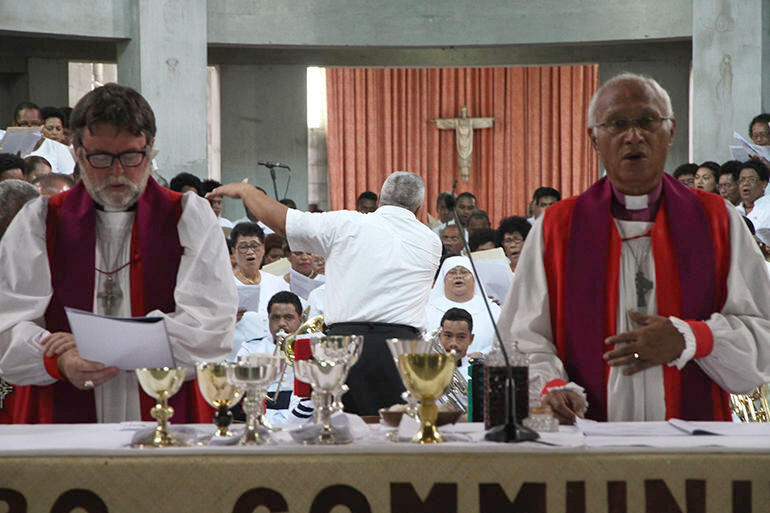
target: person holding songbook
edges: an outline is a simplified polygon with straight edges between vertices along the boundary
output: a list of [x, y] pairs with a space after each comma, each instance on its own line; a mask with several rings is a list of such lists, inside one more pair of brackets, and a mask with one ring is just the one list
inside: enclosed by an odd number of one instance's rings
[[[175, 363], [192, 369], [196, 361], [218, 361], [230, 353], [236, 310], [236, 295], [222, 233], [208, 203], [195, 193], [179, 194], [159, 186], [150, 175], [156, 128], [154, 113], [145, 99], [133, 89], [109, 83], [86, 94], [76, 105], [71, 116], [74, 149], [82, 179], [74, 188], [51, 197], [42, 196], [26, 204], [13, 221], [0, 244], [0, 376], [16, 387], [0, 412], [0, 421], [19, 423], [58, 422], [114, 422], [146, 420], [155, 401], [141, 391], [134, 373], [81, 358], [64, 311], [65, 306], [116, 317], [163, 317]], [[170, 401], [176, 412], [171, 422], [201, 422], [211, 418], [212, 410], [199, 402], [194, 380], [190, 379]]]

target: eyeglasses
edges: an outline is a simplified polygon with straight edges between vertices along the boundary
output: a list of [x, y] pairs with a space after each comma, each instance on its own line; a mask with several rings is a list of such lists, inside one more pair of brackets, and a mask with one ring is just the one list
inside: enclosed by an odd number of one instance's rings
[[737, 184], [740, 185], [746, 184], [749, 185], [753, 185], [760, 181], [761, 180], [757, 177], [742, 177], [737, 180]]
[[448, 277], [449, 276], [458, 276], [463, 277], [471, 275], [470, 271], [462, 267], [455, 267], [447, 272]]
[[504, 244], [519, 244], [524, 242], [524, 238], [517, 234], [516, 235], [510, 236], [504, 236], [502, 240], [503, 245]]
[[236, 249], [242, 254], [246, 254], [250, 251], [258, 252], [263, 246], [262, 244], [258, 243], [253, 243], [249, 244], [237, 244]]
[[636, 119], [632, 119], [620, 118], [605, 122], [593, 125], [593, 127], [599, 127], [604, 129], [609, 133], [613, 135], [618, 135], [623, 133], [632, 128], [637, 128], [643, 131], [651, 133], [657, 131], [661, 126], [664, 121], [674, 119], [670, 117], [644, 116]]
[[83, 147], [86, 153], [85, 155], [86, 159], [93, 168], [100, 169], [110, 168], [117, 157], [123, 167], [135, 167], [140, 165], [143, 161], [147, 153], [146, 149], [142, 151], [133, 150], [116, 154], [105, 152], [98, 152], [90, 153], [87, 149]]
[[693, 187], [695, 183], [695, 178], [681, 178], [679, 179], [680, 183], [681, 183], [690, 187]]
[[721, 184], [717, 184], [717, 189], [720, 191], [726, 191], [731, 189], [736, 186], [735, 185], [734, 183], [725, 183]]
[[448, 236], [447, 235], [440, 237], [443, 242], [455, 243], [460, 241], [462, 237], [456, 236]]

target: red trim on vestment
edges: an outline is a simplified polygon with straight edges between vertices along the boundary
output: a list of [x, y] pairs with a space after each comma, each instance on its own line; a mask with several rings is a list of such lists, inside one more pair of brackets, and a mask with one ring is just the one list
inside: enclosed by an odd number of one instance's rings
[[66, 381], [60, 371], [58, 367], [58, 355], [50, 356], [46, 356], [44, 352], [44, 363], [45, 369], [50, 376], [60, 381]]
[[[566, 365], [566, 316], [571, 306], [565, 304], [565, 265], [573, 212], [576, 202], [576, 197], [561, 202], [560, 207], [546, 210], [543, 221], [544, 251], [543, 258], [548, 288], [552, 332], [558, 355]], [[676, 246], [672, 240], [664, 205], [658, 211], [653, 229], [650, 234], [655, 268], [657, 309], [660, 315], [682, 317], [682, 295], [676, 250]], [[729, 218], [723, 201], [719, 196], [695, 191], [696, 196], [705, 210], [710, 223], [710, 234], [713, 240], [715, 263], [714, 311], [720, 311], [726, 297], [726, 283], [730, 262], [729, 231]], [[615, 334], [618, 314], [617, 307], [621, 242], [615, 224], [611, 222], [611, 231], [607, 256], [606, 280], [607, 298], [604, 325], [605, 337]], [[663, 366], [664, 388], [667, 418], [680, 416], [683, 392], [681, 372], [675, 367]], [[712, 382], [712, 398], [714, 420], [730, 420], [729, 395]], [[698, 349], [698, 354], [709, 352], [708, 339], [705, 332], [700, 335], [704, 346]], [[604, 382], [606, 386], [610, 366], [605, 366]], [[710, 336], [710, 330], [701, 323], [705, 328]], [[612, 350], [609, 346], [604, 351]]]
[[552, 388], [565, 386], [568, 384], [566, 381], [559, 379], [553, 379], [546, 384], [543, 388], [540, 395], [541, 398], [547, 394]]
[[693, 358], [700, 358], [708, 355], [713, 351], [714, 341], [713, 334], [711, 330], [705, 322], [688, 320], [686, 321], [692, 330], [695, 337], [696, 346], [696, 350]]

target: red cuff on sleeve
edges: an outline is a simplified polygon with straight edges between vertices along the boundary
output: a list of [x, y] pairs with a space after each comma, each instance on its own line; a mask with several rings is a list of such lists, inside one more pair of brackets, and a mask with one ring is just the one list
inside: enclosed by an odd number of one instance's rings
[[693, 358], [699, 358], [707, 356], [712, 352], [714, 344], [713, 334], [707, 324], [702, 321], [691, 321], [686, 321], [691, 328], [695, 336], [696, 346], [696, 350]]
[[58, 380], [62, 381], [66, 381], [62, 374], [60, 372], [58, 366], [58, 355], [50, 357], [44, 355], [44, 365], [46, 370], [50, 376]]
[[541, 398], [548, 393], [551, 388], [560, 387], [566, 386], [568, 383], [563, 380], [559, 379], [554, 379], [546, 384], [541, 392], [540, 396]]

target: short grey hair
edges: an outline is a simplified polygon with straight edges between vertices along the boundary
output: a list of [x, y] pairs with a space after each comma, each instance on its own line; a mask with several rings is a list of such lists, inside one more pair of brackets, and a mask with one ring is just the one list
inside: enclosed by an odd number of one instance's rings
[[664, 108], [663, 117], [674, 117], [674, 114], [670, 97], [666, 90], [653, 78], [643, 75], [626, 72], [613, 77], [599, 87], [593, 96], [589, 104], [588, 113], [588, 127], [595, 131], [595, 126], [598, 121], [596, 117], [596, 111], [599, 98], [610, 88], [622, 82], [636, 82], [650, 87], [663, 103]]
[[414, 173], [403, 171], [396, 171], [389, 175], [385, 181], [381, 189], [379, 203], [381, 205], [390, 205], [402, 207], [414, 212], [420, 208], [424, 202], [425, 192], [425, 186], [421, 177]]
[[7, 179], [0, 182], [0, 240], [13, 219], [26, 202], [41, 195], [36, 187], [25, 181], [17, 179]]

